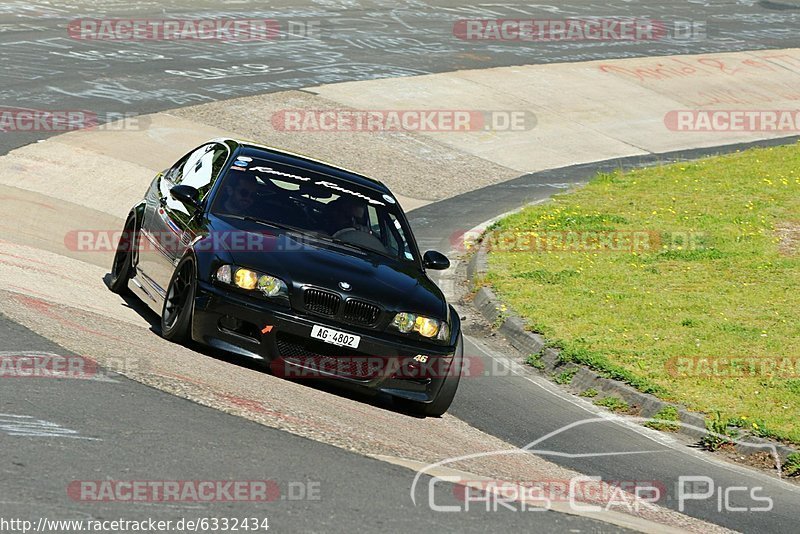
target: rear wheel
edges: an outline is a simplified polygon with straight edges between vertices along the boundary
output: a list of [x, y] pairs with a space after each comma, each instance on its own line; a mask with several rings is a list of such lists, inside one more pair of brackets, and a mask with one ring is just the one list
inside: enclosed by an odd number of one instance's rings
[[190, 333], [195, 291], [195, 280], [194, 265], [192, 259], [186, 258], [180, 262], [174, 273], [167, 290], [164, 306], [161, 316], [161, 325], [162, 337], [170, 341], [181, 343], [187, 340]]
[[111, 276], [111, 280], [109, 286], [112, 291], [118, 294], [125, 294], [129, 293], [128, 283], [133, 273], [133, 252], [136, 245], [136, 241], [135, 218], [130, 217], [126, 223], [122, 234], [119, 241], [112, 265]]

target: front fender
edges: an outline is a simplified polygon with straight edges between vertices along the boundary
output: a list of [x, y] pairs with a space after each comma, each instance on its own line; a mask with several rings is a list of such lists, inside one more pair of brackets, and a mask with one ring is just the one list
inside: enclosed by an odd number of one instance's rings
[[208, 283], [212, 283], [212, 274], [221, 266], [225, 264], [234, 264], [233, 259], [227, 251], [223, 250], [204, 249], [203, 242], [209, 236], [198, 236], [187, 251], [186, 254], [191, 254], [194, 258], [194, 263], [196, 267], [196, 279]]

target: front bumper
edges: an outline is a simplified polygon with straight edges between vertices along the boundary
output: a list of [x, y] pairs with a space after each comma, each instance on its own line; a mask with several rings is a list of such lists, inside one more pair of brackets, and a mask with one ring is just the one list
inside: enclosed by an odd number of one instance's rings
[[[197, 282], [191, 337], [197, 342], [244, 356], [265, 361], [275, 373], [286, 378], [300, 380], [313, 379], [331, 381], [346, 388], [375, 393], [382, 392], [390, 395], [420, 402], [432, 402], [446, 379], [459, 372], [463, 349], [460, 343], [455, 346], [424, 344], [399, 339], [383, 332], [363, 329], [302, 313], [276, 304], [239, 295], [205, 282]], [[361, 340], [357, 349], [336, 346], [311, 338], [310, 333], [315, 324], [359, 336]], [[456, 329], [461, 325], [454, 325], [454, 339], [461, 339]]]

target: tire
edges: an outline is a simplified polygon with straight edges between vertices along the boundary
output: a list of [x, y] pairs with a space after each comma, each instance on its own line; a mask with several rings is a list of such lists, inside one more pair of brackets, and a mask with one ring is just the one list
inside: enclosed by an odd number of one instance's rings
[[196, 284], [193, 259], [185, 258], [177, 266], [168, 287], [161, 315], [161, 334], [163, 338], [176, 343], [183, 343], [190, 337]]
[[109, 285], [110, 291], [122, 295], [130, 294], [128, 283], [133, 273], [133, 259], [137, 238], [135, 224], [135, 218], [131, 217], [126, 221], [125, 226], [116, 250], [111, 270], [111, 279]]
[[[395, 399], [402, 408], [416, 415], [428, 417], [440, 417], [449, 409], [455, 397], [461, 377], [461, 370], [463, 363], [463, 342], [460, 336], [457, 351], [444, 382], [432, 401], [427, 403], [413, 401], [406, 399]], [[457, 374], [453, 370], [454, 368], [458, 370]]]

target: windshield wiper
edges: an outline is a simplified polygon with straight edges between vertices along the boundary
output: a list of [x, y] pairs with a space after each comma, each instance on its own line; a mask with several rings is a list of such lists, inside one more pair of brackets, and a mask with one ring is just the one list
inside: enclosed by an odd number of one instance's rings
[[335, 239], [325, 234], [318, 232], [280, 223], [265, 220], [254, 217], [223, 213], [220, 215], [265, 225], [289, 231], [321, 241], [333, 244], [359, 253], [364, 254], [366, 250], [353, 244], [337, 239]]
[[357, 252], [363, 255], [366, 249], [364, 249], [354, 244], [338, 239], [329, 236], [324, 234], [315, 234], [312, 236], [317, 238], [321, 241], [327, 242], [343, 248]]
[[398, 257], [394, 256], [387, 252], [385, 252], [372, 248], [364, 246], [359, 245], [336, 238], [331, 237], [326, 239], [328, 239], [334, 243], [350, 248], [355, 249], [361, 252], [377, 254], [394, 260], [400, 259]]
[[388, 257], [392, 257], [384, 252], [368, 247], [354, 244], [337, 239], [333, 241], [339, 244], [342, 244], [364, 251], [377, 254]]
[[281, 229], [303, 234], [304, 233], [308, 233], [308, 231], [294, 226], [284, 224], [257, 218], [256, 217], [222, 213], [220, 215], [265, 225], [273, 227], [277, 229]]

